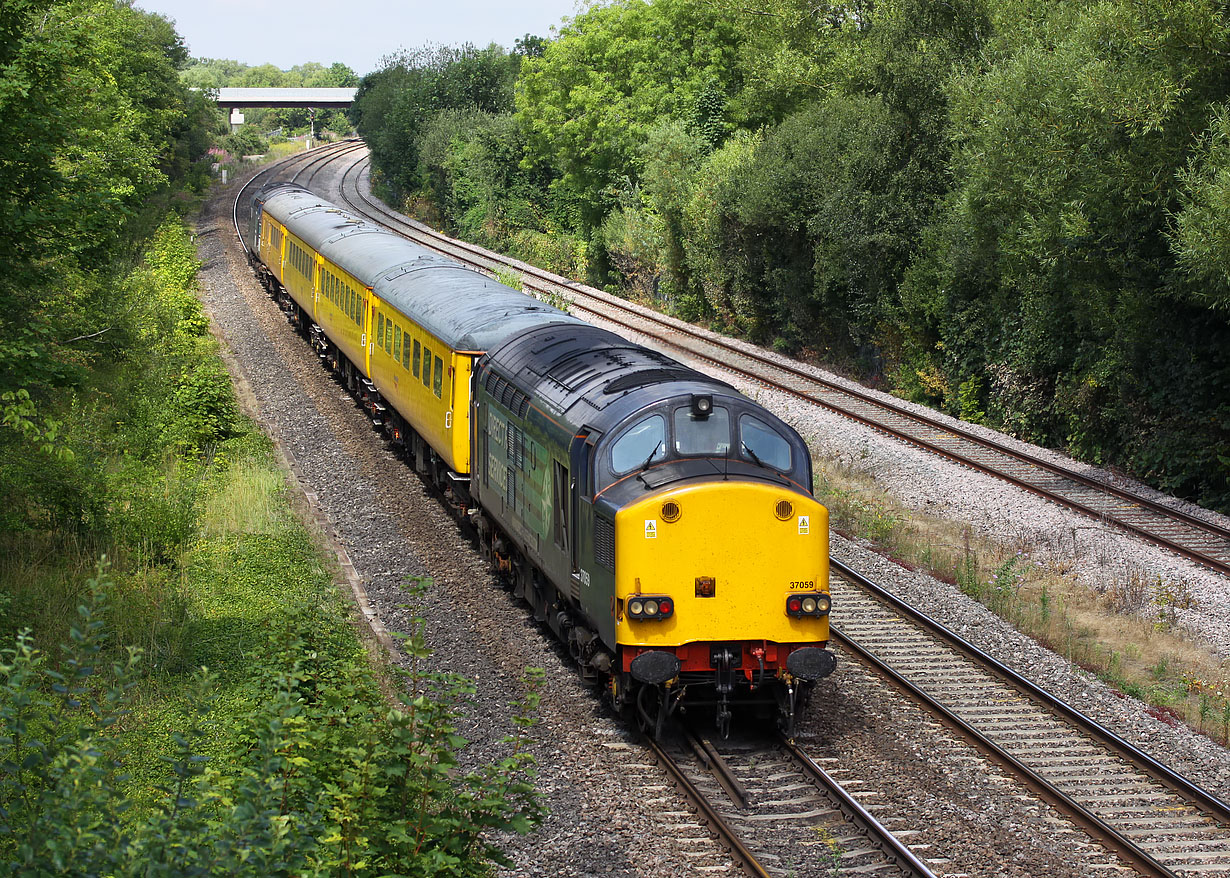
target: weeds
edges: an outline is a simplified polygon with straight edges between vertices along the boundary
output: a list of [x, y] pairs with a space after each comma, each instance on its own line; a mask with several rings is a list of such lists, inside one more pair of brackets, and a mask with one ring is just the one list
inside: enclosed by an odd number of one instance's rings
[[523, 290], [523, 277], [519, 271], [503, 266], [498, 266], [495, 270], [495, 279], [506, 286], [519, 291]]

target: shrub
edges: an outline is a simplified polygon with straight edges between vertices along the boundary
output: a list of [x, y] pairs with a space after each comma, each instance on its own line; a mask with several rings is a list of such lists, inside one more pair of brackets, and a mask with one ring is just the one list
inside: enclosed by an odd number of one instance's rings
[[[185, 728], [172, 732], [162, 802], [149, 813], [133, 813], [122, 791], [129, 708], [140, 651], [131, 647], [104, 669], [108, 580], [101, 573], [93, 579], [59, 666], [53, 666], [26, 630], [0, 658], [0, 858], [14, 875], [238, 875], [266, 876], [383, 875], [484, 875], [503, 857], [488, 836], [492, 830], [528, 831], [540, 817], [521, 733], [509, 739], [510, 756], [459, 777], [457, 753], [466, 742], [455, 734], [458, 702], [472, 687], [456, 678], [437, 675], [415, 677], [395, 708], [382, 705], [378, 685], [362, 660], [312, 646], [327, 622], [307, 605], [270, 642], [251, 684], [256, 705], [228, 763], [214, 765], [199, 750], [208, 733], [212, 676], [203, 668], [194, 676], [192, 699], [196, 712]], [[532, 676], [517, 722], [524, 733], [537, 700], [537, 681]], [[412, 654], [426, 655], [420, 628], [407, 645]]]

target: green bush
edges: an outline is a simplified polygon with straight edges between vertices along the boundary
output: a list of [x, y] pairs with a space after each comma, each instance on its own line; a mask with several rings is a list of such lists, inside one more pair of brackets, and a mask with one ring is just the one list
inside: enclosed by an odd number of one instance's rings
[[[233, 752], [216, 761], [201, 754], [209, 733], [213, 676], [203, 668], [194, 678], [190, 700], [195, 712], [185, 726], [172, 732], [163, 758], [168, 777], [155, 808], [132, 811], [123, 790], [134, 682], [141, 652], [133, 647], [106, 666], [108, 579], [96, 575], [59, 663], [54, 666], [26, 631], [0, 657], [0, 858], [13, 876], [208, 875], [264, 876], [489, 875], [491, 863], [504, 861], [489, 833], [530, 830], [542, 814], [531, 786], [532, 764], [522, 745], [538, 695], [532, 676], [505, 759], [461, 775], [456, 754], [465, 742], [455, 734], [458, 703], [472, 688], [453, 677], [413, 675], [396, 708], [385, 707], [364, 657], [311, 648], [327, 619], [306, 605], [272, 636], [251, 677], [252, 711]], [[407, 643], [411, 655], [426, 656], [420, 632]]]

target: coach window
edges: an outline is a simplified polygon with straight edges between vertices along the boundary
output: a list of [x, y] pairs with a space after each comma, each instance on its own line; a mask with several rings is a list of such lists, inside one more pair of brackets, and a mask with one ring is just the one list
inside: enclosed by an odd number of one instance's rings
[[386, 322], [385, 339], [385, 347], [386, 351], [392, 354], [393, 348], [393, 324], [391, 318]]
[[613, 444], [611, 451], [611, 467], [614, 472], [621, 475], [664, 458], [666, 451], [666, 420], [660, 415], [655, 414], [647, 417], [630, 428]]
[[744, 414], [739, 419], [741, 446], [741, 453], [743, 457], [761, 465], [769, 466], [784, 472], [791, 471], [791, 452], [789, 442], [769, 425], [752, 415]]
[[414, 377], [420, 377], [420, 342], [416, 339], [413, 343], [412, 366], [412, 372]]
[[378, 314], [376, 338], [377, 343], [383, 346], [384, 314]]
[[424, 386], [430, 386], [431, 376], [431, 363], [432, 357], [431, 350], [424, 346], [422, 360], [422, 378]]
[[695, 415], [691, 406], [676, 408], [673, 419], [675, 448], [680, 455], [726, 456], [730, 450], [731, 435], [729, 410], [723, 407], [714, 407], [708, 415], [702, 418]]
[[433, 391], [436, 397], [442, 397], [443, 364], [441, 358], [435, 356], [434, 364]]
[[394, 325], [394, 334], [393, 353], [395, 361], [400, 361], [402, 354], [402, 331], [400, 326]]
[[402, 355], [402, 364], [404, 369], [409, 370], [410, 368], [411, 356], [411, 339], [410, 335], [407, 331], [404, 335]]

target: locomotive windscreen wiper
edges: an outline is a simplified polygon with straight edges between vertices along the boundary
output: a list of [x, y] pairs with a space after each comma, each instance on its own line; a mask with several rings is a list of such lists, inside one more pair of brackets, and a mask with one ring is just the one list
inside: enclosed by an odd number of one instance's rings
[[749, 446], [745, 442], [741, 442], [741, 447], [751, 458], [758, 466], [766, 469], [770, 469]]
[[643, 471], [647, 469], [659, 450], [663, 445], [663, 440], [659, 440], [659, 441], [639, 469]]

